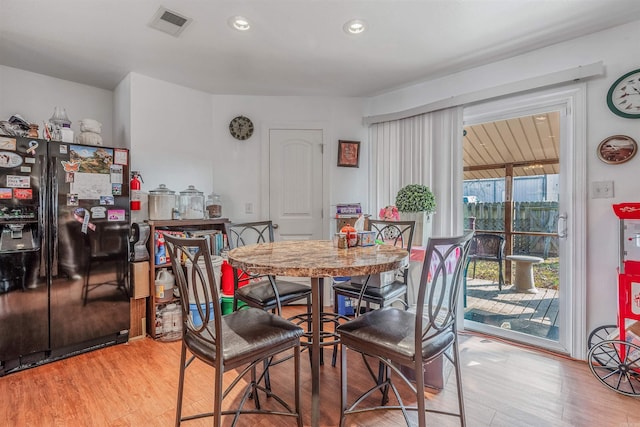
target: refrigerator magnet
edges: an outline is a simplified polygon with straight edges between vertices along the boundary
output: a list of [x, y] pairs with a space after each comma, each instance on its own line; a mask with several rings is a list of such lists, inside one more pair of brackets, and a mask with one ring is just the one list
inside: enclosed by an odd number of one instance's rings
[[15, 189], [14, 191], [14, 195], [15, 199], [22, 200], [31, 200], [33, 197], [33, 193], [32, 189], [24, 189], [20, 188], [22, 189]]
[[62, 154], [68, 154], [68, 150], [67, 145], [61, 144], [59, 147], [59, 153]]
[[29, 154], [33, 156], [37, 155], [36, 154], [36, 150], [39, 146], [39, 144], [37, 141], [33, 140], [28, 142], [29, 148], [25, 151]]
[[72, 193], [68, 193], [67, 196], [67, 206], [78, 206], [79, 202], [79, 199], [78, 194]]
[[16, 152], [8, 151], [0, 151], [0, 167], [5, 168], [14, 168], [19, 166], [23, 164], [23, 159], [21, 155], [17, 154]]
[[124, 183], [123, 182], [123, 165], [113, 164], [110, 168], [110, 177], [111, 183], [120, 184]]
[[0, 188], [0, 199], [12, 199], [12, 189], [10, 188]]
[[114, 205], [114, 197], [111, 195], [102, 195], [104, 196], [100, 196], [99, 201], [100, 199], [100, 205]]
[[112, 193], [114, 196], [119, 195], [117, 196], [122, 195], [122, 184], [112, 184]]
[[106, 217], [106, 208], [102, 206], [95, 206], [90, 209], [91, 211], [91, 217], [95, 219], [102, 219]]
[[75, 174], [74, 172], [66, 172], [65, 175], [65, 182], [68, 183], [72, 183], [74, 182]]
[[33, 157], [25, 157], [24, 160], [25, 164], [34, 164], [36, 163], [36, 159]]
[[82, 233], [87, 234], [89, 229], [95, 232], [96, 226], [90, 222], [90, 216], [91, 216], [89, 211], [83, 208], [75, 208], [73, 215], [75, 220], [82, 223], [81, 230]]
[[30, 176], [26, 176], [6, 175], [6, 187], [17, 188], [30, 188]]
[[107, 214], [108, 216], [108, 221], [123, 221], [126, 219], [125, 214], [125, 210], [123, 209], [117, 209], [113, 210], [108, 210]]
[[0, 150], [10, 150], [15, 151], [16, 149], [16, 139], [14, 138], [0, 137]]
[[32, 170], [33, 169], [29, 166], [21, 166], [20, 168], [20, 172], [23, 173], [30, 173]]
[[119, 149], [115, 148], [117, 149], [114, 149], [114, 159], [113, 163], [115, 164], [122, 165], [127, 165], [128, 163], [128, 154], [127, 150]]
[[78, 162], [71, 162], [62, 160], [61, 163], [65, 172], [77, 172], [79, 171], [80, 163]]

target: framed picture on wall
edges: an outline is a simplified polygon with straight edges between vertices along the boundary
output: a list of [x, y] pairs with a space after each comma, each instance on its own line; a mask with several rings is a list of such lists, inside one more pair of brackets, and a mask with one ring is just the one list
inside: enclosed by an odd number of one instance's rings
[[342, 167], [359, 167], [360, 145], [360, 141], [353, 141], [339, 140], [338, 155], [338, 161], [337, 166]]
[[624, 135], [615, 135], [607, 138], [599, 144], [597, 153], [599, 158], [604, 162], [610, 164], [618, 164], [623, 163], [633, 158], [637, 151], [637, 144], [635, 140], [628, 136]]

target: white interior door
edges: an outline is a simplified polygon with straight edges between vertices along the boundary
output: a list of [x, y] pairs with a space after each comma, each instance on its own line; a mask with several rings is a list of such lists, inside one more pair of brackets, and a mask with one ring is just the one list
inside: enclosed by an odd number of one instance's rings
[[276, 228], [277, 240], [309, 240], [322, 238], [323, 169], [322, 140], [322, 130], [276, 129], [269, 129], [269, 216]]

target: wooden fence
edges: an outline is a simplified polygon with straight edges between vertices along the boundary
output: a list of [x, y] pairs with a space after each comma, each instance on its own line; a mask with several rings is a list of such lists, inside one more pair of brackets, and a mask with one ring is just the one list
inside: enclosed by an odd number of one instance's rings
[[[513, 231], [520, 232], [530, 232], [557, 233], [558, 211], [558, 202], [514, 202], [513, 221]], [[504, 232], [504, 202], [486, 203], [464, 203], [464, 209], [465, 223], [468, 224], [468, 218], [475, 218], [475, 230]], [[513, 239], [513, 254], [532, 255], [548, 258], [558, 256], [558, 236], [526, 236], [516, 235]]]

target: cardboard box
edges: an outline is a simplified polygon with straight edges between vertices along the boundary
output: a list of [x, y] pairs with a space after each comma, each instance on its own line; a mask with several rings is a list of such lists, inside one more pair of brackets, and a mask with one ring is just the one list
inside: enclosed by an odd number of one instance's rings
[[[395, 270], [385, 272], [371, 275], [367, 287], [382, 287], [390, 284], [395, 281], [397, 271]], [[364, 275], [365, 276], [353, 276], [351, 280], [353, 283], [364, 284], [368, 276]]]
[[150, 294], [150, 286], [149, 282], [150, 278], [150, 273], [149, 271], [150, 265], [148, 261], [144, 261], [138, 262], [131, 263], [131, 274], [133, 281], [133, 299], [147, 298]]

